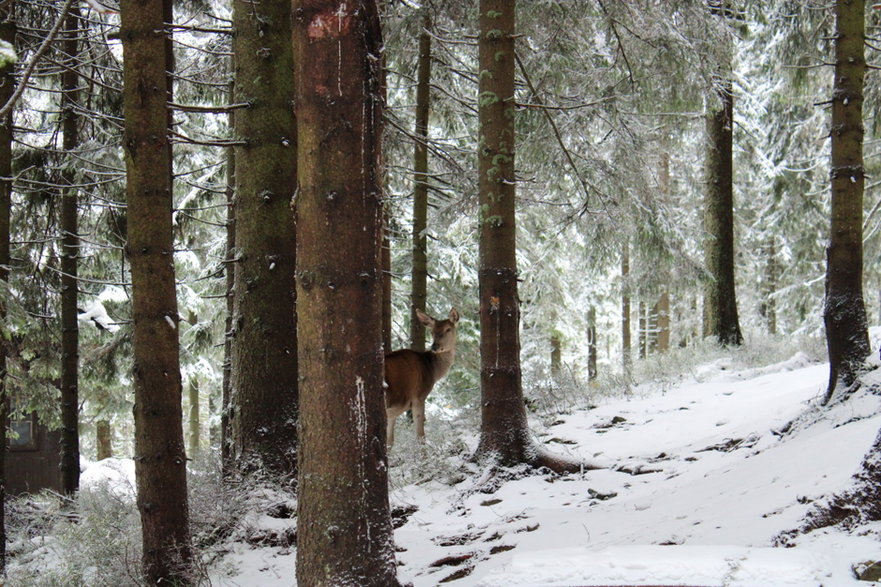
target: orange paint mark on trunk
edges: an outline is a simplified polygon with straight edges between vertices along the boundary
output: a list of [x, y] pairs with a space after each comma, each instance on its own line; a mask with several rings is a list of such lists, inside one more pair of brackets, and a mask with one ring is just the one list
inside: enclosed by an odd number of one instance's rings
[[307, 28], [307, 34], [310, 41], [315, 41], [321, 39], [328, 39], [339, 38], [348, 33], [351, 29], [353, 21], [353, 15], [350, 11], [347, 2], [341, 2], [336, 11], [326, 12], [322, 12], [315, 15]]

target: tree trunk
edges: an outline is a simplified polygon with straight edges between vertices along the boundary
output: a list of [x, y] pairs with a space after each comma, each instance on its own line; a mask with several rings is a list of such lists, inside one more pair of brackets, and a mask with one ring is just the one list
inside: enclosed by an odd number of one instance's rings
[[[13, 123], [11, 110], [0, 122], [0, 280], [8, 283], [10, 262], [10, 231]], [[6, 527], [5, 520], [6, 476], [5, 466], [8, 441], [6, 437], [6, 432], [9, 426], [9, 410], [10, 400], [7, 394], [7, 358], [8, 348], [4, 341], [0, 341], [0, 380], [0, 460], [0, 577], [5, 576], [6, 564]], [[0, 39], [14, 45], [16, 35], [15, 10], [16, 2], [0, 4]], [[0, 104], [5, 104], [11, 96], [15, 85], [15, 63], [8, 63], [0, 67]], [[7, 299], [0, 297], [0, 319], [5, 321], [7, 310]]]
[[556, 334], [552, 335], [550, 340], [551, 348], [550, 356], [551, 370], [551, 377], [558, 382], [562, 372], [562, 344], [560, 336]]
[[112, 429], [109, 421], [105, 420], [100, 420], [96, 422], [96, 440], [97, 452], [96, 459], [97, 461], [113, 457], [112, 448]]
[[622, 344], [622, 366], [624, 375], [628, 380], [632, 371], [631, 312], [631, 292], [629, 276], [630, 268], [629, 243], [625, 241], [623, 247], [621, 262], [622, 288], [621, 308], [622, 308], [621, 332]]
[[290, 3], [255, 0], [236, 0], [233, 5], [235, 70], [234, 103], [250, 103], [249, 107], [235, 110], [233, 117], [234, 131], [246, 144], [236, 148], [235, 221], [236, 254], [233, 305], [231, 393], [230, 420], [234, 461], [241, 472], [265, 471], [271, 476], [293, 481], [296, 477], [297, 358], [295, 268], [295, 223], [291, 207], [296, 183], [296, 129], [292, 105], [294, 97]]
[[189, 380], [188, 393], [189, 412], [188, 425], [189, 431], [188, 440], [189, 451], [191, 458], [195, 456], [199, 453], [201, 440], [200, 435], [200, 428], [201, 424], [200, 417], [200, 404], [199, 383], [197, 378], [194, 376]]
[[177, 306], [173, 260], [171, 146], [167, 138], [171, 117], [166, 105], [171, 98], [171, 36], [165, 24], [173, 19], [171, 0], [145, 3], [135, 0], [122, 0], [120, 7], [123, 50], [124, 143], [127, 173], [127, 254], [131, 262], [135, 408], [135, 460], [139, 510], [142, 524], [144, 577], [149, 583], [189, 584], [192, 555], [189, 529], [185, 448], [183, 440]]
[[706, 120], [707, 141], [706, 162], [706, 189], [704, 225], [707, 236], [705, 243], [705, 261], [709, 277], [705, 293], [705, 334], [715, 336], [721, 345], [739, 346], [742, 342], [735, 295], [733, 189], [732, 131], [733, 127], [733, 92], [731, 79], [717, 78], [716, 94], [719, 100], [719, 106], [710, 107]]
[[777, 290], [780, 274], [780, 266], [777, 257], [776, 249], [773, 237], [770, 237], [765, 247], [765, 266], [762, 296], [763, 300], [760, 307], [760, 313], [764, 319], [769, 334], [773, 335], [777, 335], [777, 315], [776, 302], [774, 295]]
[[420, 352], [425, 350], [425, 328], [415, 314], [416, 310], [427, 311], [427, 239], [428, 183], [428, 128], [430, 108], [431, 40], [429, 32], [431, 25], [429, 8], [426, 4], [421, 7], [422, 15], [422, 28], [419, 38], [416, 95], [416, 110], [414, 160], [413, 227], [412, 238], [412, 263], [410, 329], [411, 349]]
[[[223, 378], [221, 393], [220, 434], [220, 446], [221, 468], [223, 477], [228, 478], [233, 471], [234, 465], [232, 461], [232, 438], [230, 420], [231, 403], [232, 355], [232, 338], [234, 303], [235, 273], [235, 151], [235, 147], [227, 147], [226, 152], [226, 199], [227, 211], [225, 227], [226, 231], [226, 248], [225, 271], [226, 313], [225, 324]], [[234, 82], [230, 82], [230, 98], [234, 92]], [[230, 126], [232, 126], [232, 116], [230, 116]]]
[[490, 459], [503, 467], [524, 463], [560, 471], [577, 469], [578, 465], [553, 457], [534, 445], [529, 433], [522, 389], [519, 329], [520, 316], [517, 279], [515, 221], [515, 129], [514, 70], [515, 2], [508, 0], [480, 0], [479, 68], [479, 135], [478, 152], [479, 174], [479, 262], [481, 385], [481, 436], [476, 455], [478, 459]]
[[[389, 228], [389, 210], [386, 204], [383, 214], [383, 233], [381, 257], [382, 279], [382, 339], [384, 352], [390, 352], [392, 348], [392, 279], [391, 246]], [[387, 185], [387, 181], [383, 179], [383, 186]]]
[[588, 330], [587, 334], [588, 340], [588, 375], [589, 381], [595, 380], [598, 374], [597, 369], [597, 340], [596, 317], [596, 309], [592, 304], [588, 311]]
[[327, 0], [296, 0], [294, 16], [294, 47], [297, 94], [298, 154], [298, 196], [297, 285], [299, 320], [300, 385], [298, 539], [296, 572], [298, 584], [314, 586], [335, 585], [390, 586], [398, 584], [389, 511], [383, 378], [381, 249], [383, 220], [380, 160], [382, 109], [379, 68], [382, 38], [376, 4], [371, 0], [350, 4]]
[[656, 334], [654, 350], [661, 353], [667, 352], [670, 347], [670, 305], [669, 294], [665, 286], [657, 301], [652, 312], [656, 319], [655, 326]]
[[864, 54], [865, 32], [864, 0], [837, 0], [835, 4], [836, 23], [834, 84], [832, 97], [831, 150], [831, 228], [827, 251], [826, 294], [824, 306], [824, 318], [830, 366], [830, 376], [825, 401], [829, 401], [838, 385], [849, 387], [855, 383], [870, 350], [867, 328], [867, 320], [862, 289], [862, 215], [865, 172], [863, 164], [863, 85], [866, 67]]
[[[79, 431], [78, 356], [79, 335], [77, 315], [78, 299], [78, 284], [77, 280], [79, 257], [78, 210], [78, 196], [72, 164], [62, 171], [61, 226], [61, 411], [62, 426], [60, 441], [60, 466], [62, 492], [71, 496], [79, 489], [80, 466]], [[70, 154], [79, 144], [78, 130], [79, 118], [76, 109], [79, 100], [77, 62], [79, 58], [78, 37], [80, 28], [79, 5], [72, 5], [66, 16], [63, 45], [65, 68], [62, 75], [61, 115], [62, 119], [63, 149]]]
[[638, 339], [639, 359], [646, 359], [650, 345], [650, 332], [649, 315], [647, 305], [643, 300], [640, 300], [638, 304]]

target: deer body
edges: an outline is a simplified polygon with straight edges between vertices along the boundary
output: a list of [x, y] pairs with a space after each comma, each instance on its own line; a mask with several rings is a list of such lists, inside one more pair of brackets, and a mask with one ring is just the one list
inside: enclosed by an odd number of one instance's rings
[[455, 357], [456, 335], [456, 325], [459, 319], [459, 313], [453, 307], [447, 320], [435, 320], [417, 309], [417, 317], [426, 327], [431, 328], [433, 340], [431, 350], [422, 352], [405, 349], [395, 351], [386, 355], [384, 375], [386, 386], [387, 440], [389, 447], [393, 444], [395, 419], [406, 410], [412, 410], [418, 438], [424, 439], [425, 402], [435, 383], [449, 372]]

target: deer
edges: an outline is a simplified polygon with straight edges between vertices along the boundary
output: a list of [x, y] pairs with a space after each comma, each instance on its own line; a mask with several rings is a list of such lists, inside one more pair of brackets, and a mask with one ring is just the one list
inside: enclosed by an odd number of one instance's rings
[[437, 320], [417, 309], [415, 313], [419, 321], [432, 331], [432, 343], [430, 350], [421, 352], [408, 349], [402, 349], [391, 352], [385, 356], [384, 376], [387, 419], [387, 446], [392, 447], [394, 440], [394, 427], [396, 418], [408, 409], [412, 411], [418, 437], [420, 441], [424, 440], [425, 402], [435, 383], [447, 375], [454, 361], [456, 342], [456, 328], [459, 317], [457, 310], [452, 308], [447, 319]]

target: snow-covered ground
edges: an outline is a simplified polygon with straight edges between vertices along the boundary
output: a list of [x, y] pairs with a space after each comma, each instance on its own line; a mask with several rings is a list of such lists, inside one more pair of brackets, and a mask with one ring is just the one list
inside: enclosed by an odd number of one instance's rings
[[457, 585], [843, 585], [856, 583], [852, 569], [859, 562], [881, 560], [881, 543], [873, 530], [862, 536], [827, 531], [802, 539], [794, 549], [771, 548], [771, 541], [779, 532], [796, 527], [814, 499], [844, 488], [881, 427], [880, 397], [866, 393], [826, 413], [817, 407], [828, 373], [827, 365], [810, 365], [798, 355], [791, 360], [763, 371], [733, 373], [721, 370], [723, 363], [708, 366], [699, 383], [685, 384], [666, 393], [637, 393], [631, 399], [610, 401], [598, 408], [561, 417], [545, 438], [549, 447], [609, 468], [561, 478], [530, 476], [507, 482], [491, 494], [472, 492], [473, 477], [453, 488], [432, 483], [395, 490], [391, 501], [420, 507], [394, 535], [400, 548], [401, 578], [420, 586], [434, 585], [456, 572], [465, 575]]
[[[839, 586], [868, 584], [856, 580], [853, 569], [864, 562], [881, 560], [881, 523], [852, 530], [826, 529], [799, 538], [791, 549], [771, 546], [776, 534], [796, 527], [814, 501], [846, 487], [881, 426], [881, 397], [868, 391], [881, 381], [881, 368], [867, 376], [865, 389], [846, 402], [828, 409], [818, 407], [829, 371], [798, 354], [787, 362], [757, 370], [733, 371], [724, 360], [703, 366], [696, 379], [663, 392], [640, 386], [629, 398], [607, 400], [596, 408], [563, 415], [538, 438], [551, 450], [604, 467], [564, 477], [512, 472], [509, 479], [488, 482], [483, 473], [456, 456], [445, 455], [449, 469], [461, 471], [393, 489], [390, 503], [401, 514], [395, 534], [400, 579], [419, 587], [448, 583], [463, 586], [554, 585], [660, 585]], [[254, 546], [243, 541], [237, 531], [220, 549], [207, 568], [212, 585], [273, 587], [294, 584], [295, 548], [282, 546]], [[296, 522], [254, 511], [248, 518], [246, 533], [280, 534]], [[87, 471], [83, 482], [101, 474]], [[396, 461], [407, 453], [397, 448]]]

